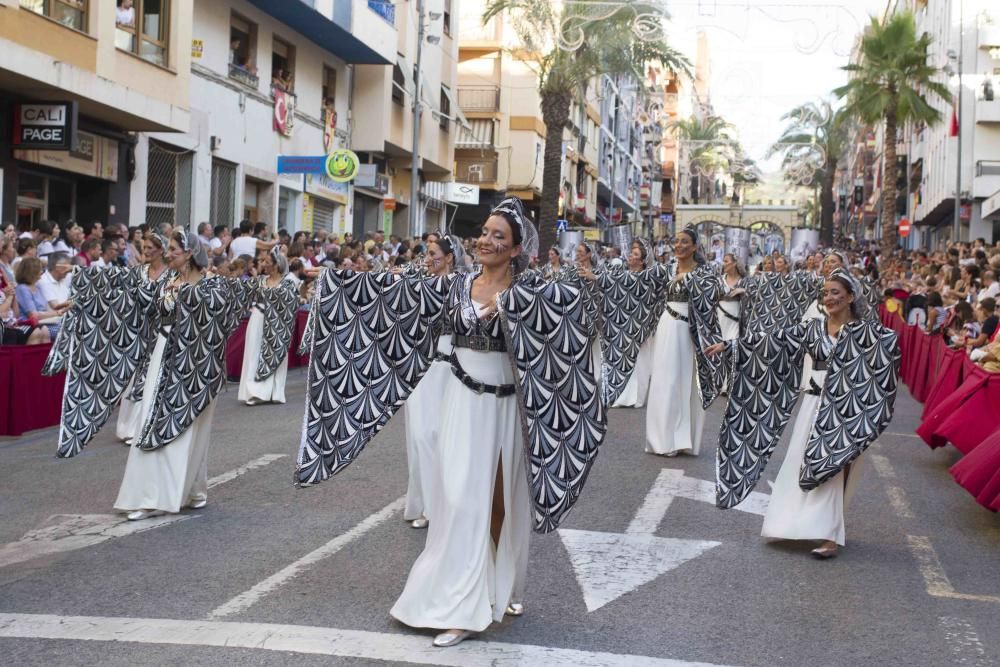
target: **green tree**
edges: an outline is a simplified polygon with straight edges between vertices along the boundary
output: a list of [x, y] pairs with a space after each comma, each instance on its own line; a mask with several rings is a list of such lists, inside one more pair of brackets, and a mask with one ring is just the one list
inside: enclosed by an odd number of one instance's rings
[[[689, 61], [666, 43], [658, 26], [666, 19], [662, 9], [650, 3], [625, 1], [619, 8], [609, 8], [606, 3], [568, 2], [555, 3], [548, 0], [487, 0], [483, 23], [505, 13], [521, 44], [512, 54], [533, 68], [538, 77], [542, 116], [546, 128], [539, 226], [540, 248], [555, 244], [563, 153], [563, 131], [569, 121], [570, 108], [573, 100], [582, 101], [590, 80], [604, 73], [612, 77], [630, 76], [640, 83], [644, 81], [647, 66], [657, 64], [673, 71], [688, 74]], [[637, 37], [637, 30], [645, 36]]]
[[859, 61], [842, 68], [852, 76], [847, 84], [833, 91], [839, 98], [846, 98], [847, 112], [865, 124], [884, 123], [882, 197], [882, 246], [885, 253], [897, 247], [896, 206], [896, 141], [898, 127], [908, 122], [921, 122], [931, 125], [941, 122], [942, 114], [928, 103], [925, 92], [949, 102], [952, 96], [947, 87], [936, 80], [941, 71], [928, 63], [928, 52], [933, 40], [928, 33], [918, 35], [914, 14], [909, 11], [897, 11], [886, 18], [883, 24], [873, 17], [862, 38]]
[[702, 119], [695, 116], [670, 123], [667, 128], [674, 132], [679, 140], [691, 142], [686, 157], [686, 164], [682, 166], [691, 176], [689, 194], [694, 204], [700, 204], [703, 197], [707, 203], [712, 203], [714, 191], [714, 176], [718, 171], [729, 171], [734, 155], [734, 142], [732, 138], [732, 126], [719, 116], [711, 115]]
[[788, 124], [776, 144], [769, 150], [769, 155], [782, 153], [782, 167], [786, 179], [796, 185], [808, 185], [819, 191], [820, 227], [821, 242], [832, 245], [834, 238], [833, 224], [835, 203], [833, 190], [837, 166], [848, 144], [851, 124], [850, 117], [844, 108], [834, 109], [829, 102], [822, 100], [815, 103], [807, 103], [794, 108], [781, 117]]

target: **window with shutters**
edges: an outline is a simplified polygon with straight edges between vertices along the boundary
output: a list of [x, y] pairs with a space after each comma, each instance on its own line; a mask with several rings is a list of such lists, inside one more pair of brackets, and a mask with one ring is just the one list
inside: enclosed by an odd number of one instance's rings
[[162, 223], [182, 226], [187, 229], [190, 225], [193, 158], [193, 151], [179, 149], [154, 140], [150, 140], [148, 152], [146, 223], [152, 227]]
[[213, 226], [219, 225], [234, 226], [236, 217], [235, 205], [236, 165], [219, 160], [213, 160], [212, 165], [210, 213], [210, 220]]

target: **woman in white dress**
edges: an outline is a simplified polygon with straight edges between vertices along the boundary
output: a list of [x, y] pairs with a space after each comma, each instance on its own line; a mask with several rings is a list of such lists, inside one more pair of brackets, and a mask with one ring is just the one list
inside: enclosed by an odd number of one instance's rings
[[[168, 267], [175, 272], [175, 277], [161, 288], [157, 301], [160, 328], [151, 356], [140, 409], [142, 426], [130, 450], [122, 483], [114, 507], [127, 513], [127, 518], [134, 521], [169, 513], [177, 513], [184, 507], [199, 509], [207, 505], [207, 460], [214, 409], [214, 393], [210, 391], [179, 397], [186, 405], [175, 406], [168, 403], [175, 392], [163, 391], [170, 379], [164, 364], [198, 363], [177, 354], [171, 331], [175, 326], [199, 326], [194, 322], [178, 321], [179, 300], [187, 298], [205, 282], [204, 271], [208, 263], [206, 250], [195, 234], [178, 231], [171, 237], [166, 258]], [[220, 292], [209, 307], [207, 327], [212, 327], [212, 360], [207, 369], [183, 367], [184, 372], [206, 374], [207, 385], [220, 386], [225, 383], [222, 359], [226, 334], [226, 309], [232, 307], [232, 294]], [[182, 413], [196, 415], [187, 424]], [[176, 416], [163, 415], [176, 410]], [[221, 277], [210, 281], [225, 281]]]
[[[247, 325], [243, 359], [237, 399], [251, 406], [269, 403], [286, 403], [285, 388], [288, 366], [287, 350], [295, 321], [298, 298], [294, 283], [289, 277], [287, 259], [277, 245], [273, 249], [258, 251], [257, 266], [259, 276], [256, 280], [258, 289]], [[274, 328], [268, 333], [278, 338], [280, 349], [272, 350], [281, 360], [271, 360], [261, 354], [265, 347], [265, 327]], [[261, 371], [262, 365], [269, 373], [263, 377]]]
[[[666, 289], [664, 311], [658, 322], [653, 350], [652, 369], [646, 412], [646, 453], [675, 457], [681, 453], [695, 455], [699, 454], [706, 408], [717, 394], [717, 387], [704, 385], [700, 376], [711, 382], [698, 366], [705, 363], [699, 352], [709, 344], [722, 339], [715, 313], [721, 288], [718, 276], [705, 262], [698, 251], [697, 234], [693, 229], [686, 229], [677, 234], [674, 246], [674, 263], [668, 267], [668, 284]], [[691, 327], [691, 318], [699, 317], [694, 307], [709, 309], [710, 321]]]
[[537, 252], [537, 236], [518, 199], [509, 198], [493, 209], [476, 244], [481, 270], [453, 284], [446, 308], [454, 329], [452, 372], [446, 379], [442, 394], [442, 409], [434, 492], [429, 499], [430, 522], [425, 548], [412, 567], [403, 592], [389, 613], [408, 626], [441, 630], [434, 640], [434, 646], [452, 646], [509, 614], [520, 616], [532, 520], [514, 375], [507, 353], [496, 303], [499, 296], [511, 286], [514, 272], [525, 267], [527, 258]]
[[[645, 406], [649, 390], [653, 360], [653, 351], [655, 347], [655, 334], [648, 337], [640, 347], [633, 371], [624, 389], [612, 407], [624, 407], [641, 408]], [[628, 271], [639, 272], [647, 269], [653, 259], [650, 250], [643, 242], [636, 239], [631, 246], [627, 261]]]
[[720, 300], [718, 307], [718, 319], [723, 340], [731, 340], [739, 337], [740, 329], [741, 299], [745, 291], [741, 284], [746, 272], [734, 254], [728, 253], [723, 256], [722, 266], [724, 294]]
[[[416, 529], [427, 528], [431, 504], [430, 497], [437, 487], [438, 481], [433, 475], [438, 465], [437, 442], [441, 417], [444, 411], [442, 399], [448, 378], [451, 374], [452, 335], [448, 318], [444, 316], [442, 330], [438, 337], [435, 355], [430, 367], [406, 402], [406, 435], [408, 470], [408, 487], [403, 517]], [[456, 248], [461, 252], [460, 243], [451, 237], [440, 237], [434, 234], [434, 240], [429, 239], [424, 257], [424, 262], [428, 275], [437, 277], [449, 275], [460, 262], [456, 262]]]
[[[129, 398], [137, 388], [135, 384], [140, 374], [145, 372], [145, 363], [140, 363], [136, 376], [131, 379], [121, 398], [116, 426], [116, 436], [129, 445], [141, 426], [140, 418], [141, 414], [140, 407], [142, 401]], [[138, 269], [144, 281], [154, 283], [164, 279], [169, 279], [169, 269], [165, 261], [165, 254], [169, 244], [166, 238], [157, 233], [150, 233], [142, 242], [144, 264]], [[154, 347], [151, 343], [148, 347], [150, 353]]]

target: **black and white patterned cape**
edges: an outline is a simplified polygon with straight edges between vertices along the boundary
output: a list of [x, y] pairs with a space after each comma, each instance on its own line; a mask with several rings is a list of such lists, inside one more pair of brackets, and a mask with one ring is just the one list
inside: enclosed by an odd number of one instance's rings
[[771, 331], [795, 325], [800, 322], [809, 306], [818, 296], [823, 283], [821, 279], [806, 271], [797, 271], [787, 275], [783, 274], [759, 272], [744, 279], [745, 294], [741, 306], [741, 330]]
[[227, 339], [237, 328], [252, 302], [254, 288], [243, 281], [219, 277], [210, 277], [193, 284], [161, 285], [156, 307], [165, 308], [165, 301], [173, 300], [172, 325], [169, 330], [158, 377], [146, 379], [156, 383], [152, 407], [141, 428], [135, 444], [142, 450], [153, 450], [168, 445], [189, 428], [225, 385], [225, 350]]
[[584, 285], [578, 281], [562, 280], [550, 281], [523, 279], [517, 281], [497, 299], [509, 354], [515, 373], [515, 384], [519, 401], [535, 531], [543, 533], [555, 530], [579, 497], [607, 430], [606, 406], [599, 388], [599, 369], [595, 367], [594, 347], [597, 343], [597, 328], [586, 305], [588, 297]]
[[[141, 335], [146, 339], [145, 353], [139, 361], [130, 386], [123, 397], [135, 403], [141, 402], [151, 355], [156, 341], [160, 326], [159, 309], [154, 307], [146, 307], [145, 312], [146, 316], [142, 324], [142, 330]], [[148, 264], [137, 268], [141, 278], [147, 282], [153, 283], [151, 291], [145, 290], [151, 294], [150, 302], [160, 290], [160, 286], [169, 282], [174, 278], [175, 272], [170, 269], [164, 270], [156, 280], [150, 281], [148, 274]]]
[[310, 316], [311, 340], [305, 412], [298, 454], [295, 481], [298, 486], [313, 485], [323, 481], [349, 465], [403, 404], [429, 367], [434, 353], [436, 320], [442, 316], [444, 300], [450, 285], [451, 277], [418, 279], [385, 272], [359, 273], [327, 269], [318, 278]]
[[862, 453], [887, 426], [891, 418], [897, 389], [900, 355], [895, 332], [869, 320], [851, 322], [843, 326], [834, 344], [830, 345], [825, 319], [812, 321], [769, 333], [754, 331], [726, 344], [732, 379], [729, 400], [720, 433], [717, 461], [717, 504], [721, 509], [734, 507], [747, 497], [758, 481], [786, 426], [798, 397], [798, 380], [804, 354], [808, 353], [815, 359], [826, 360], [829, 368], [821, 392], [819, 410], [812, 429], [800, 473], [800, 487], [804, 490], [812, 489], [839, 473]]
[[298, 307], [298, 294], [294, 282], [287, 277], [274, 287], [266, 287], [266, 278], [262, 277], [256, 284], [253, 307], [259, 310], [263, 316], [263, 336], [255, 374], [255, 381], [260, 382], [273, 375], [286, 359], [294, 331], [296, 314]]
[[[704, 354], [704, 349], [722, 341], [721, 332], [717, 317], [717, 305], [724, 292], [721, 276], [712, 264], [699, 264], [695, 269], [681, 277], [688, 295], [689, 306], [688, 325], [695, 349], [700, 393], [703, 408], [707, 409], [719, 394], [724, 383], [725, 369], [723, 361], [717, 356], [711, 358]], [[654, 267], [667, 282], [672, 281], [676, 275], [676, 262], [672, 261], [661, 268]], [[659, 304], [660, 309], [664, 304], [662, 298]]]
[[72, 308], [68, 312], [43, 370], [43, 374], [53, 374], [65, 370], [67, 374], [63, 397], [57, 456], [67, 458], [77, 455], [106, 423], [147, 352], [147, 339], [144, 334], [148, 311], [153, 300], [153, 286], [142, 279], [138, 270], [115, 267], [98, 268], [79, 269], [71, 281]]

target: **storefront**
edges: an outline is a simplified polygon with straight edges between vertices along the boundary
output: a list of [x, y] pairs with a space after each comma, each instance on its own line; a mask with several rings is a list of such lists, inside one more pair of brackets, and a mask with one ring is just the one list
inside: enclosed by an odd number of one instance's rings
[[302, 230], [313, 232], [323, 230], [330, 234], [341, 237], [351, 230], [349, 205], [351, 194], [351, 186], [347, 183], [339, 183], [322, 174], [306, 174], [302, 210]]
[[278, 174], [278, 181], [279, 188], [277, 214], [277, 229], [283, 229], [291, 233], [302, 229], [303, 209], [304, 178], [302, 174]]

